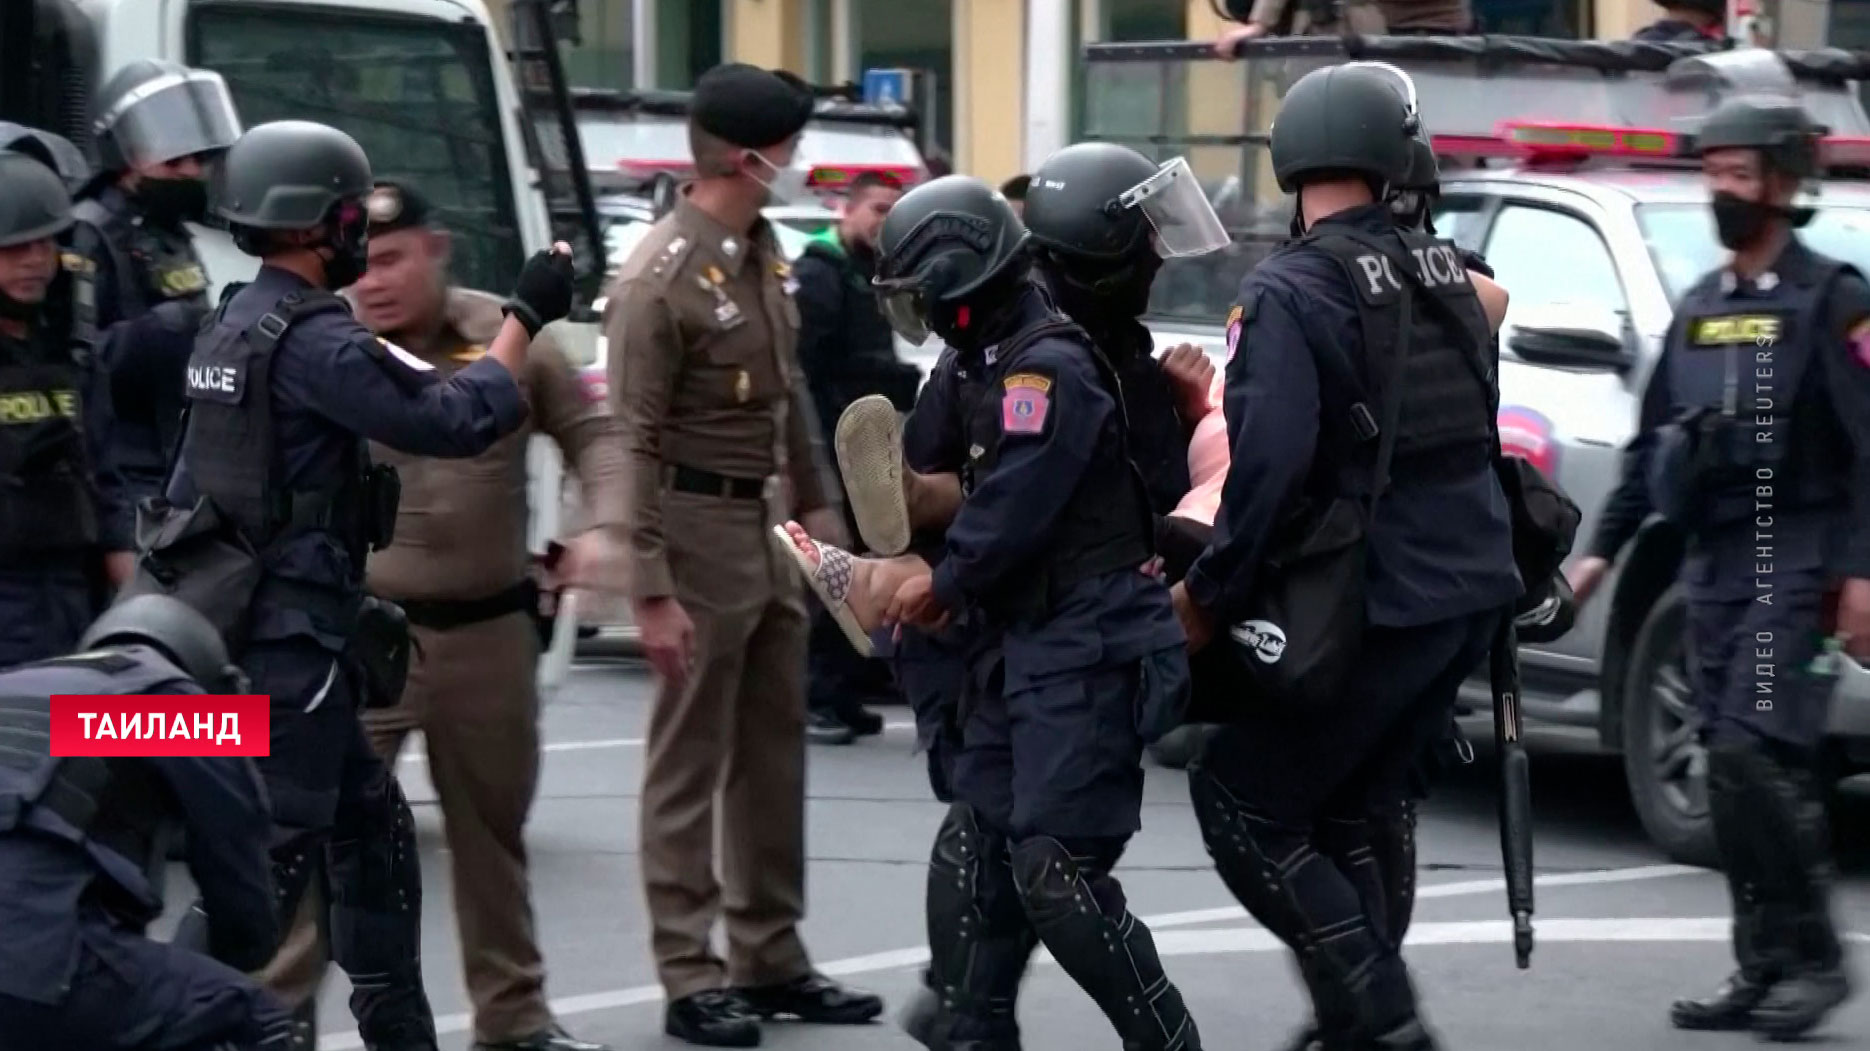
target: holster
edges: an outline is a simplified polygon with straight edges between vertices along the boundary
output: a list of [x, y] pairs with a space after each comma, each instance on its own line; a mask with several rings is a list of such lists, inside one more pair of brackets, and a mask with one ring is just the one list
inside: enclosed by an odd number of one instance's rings
[[382, 551], [393, 542], [401, 492], [400, 477], [393, 465], [371, 464], [363, 471], [361, 517], [365, 543], [372, 551]]
[[349, 655], [363, 673], [365, 708], [388, 708], [399, 704], [406, 687], [413, 643], [407, 616], [400, 605], [372, 596], [366, 596], [359, 611], [356, 631], [351, 640]]

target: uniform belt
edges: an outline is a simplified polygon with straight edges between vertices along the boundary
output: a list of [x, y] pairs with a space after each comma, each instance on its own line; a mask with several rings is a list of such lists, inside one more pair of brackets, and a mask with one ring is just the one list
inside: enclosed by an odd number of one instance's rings
[[675, 466], [668, 471], [668, 487], [676, 491], [692, 494], [737, 499], [762, 499], [766, 491], [766, 479], [753, 479], [728, 476], [705, 470], [683, 466]]
[[445, 631], [493, 620], [514, 612], [534, 610], [537, 604], [537, 584], [530, 580], [525, 580], [495, 594], [477, 599], [455, 600], [414, 600], [398, 601], [410, 624], [426, 628]]

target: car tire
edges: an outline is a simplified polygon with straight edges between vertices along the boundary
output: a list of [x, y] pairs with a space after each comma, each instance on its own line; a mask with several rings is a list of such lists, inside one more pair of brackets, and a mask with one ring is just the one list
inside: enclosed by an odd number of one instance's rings
[[1686, 663], [1687, 633], [1685, 592], [1678, 584], [1664, 593], [1646, 615], [1632, 651], [1622, 711], [1622, 756], [1626, 779], [1637, 814], [1650, 839], [1676, 863], [1718, 868], [1718, 854], [1707, 804], [1706, 751], [1695, 737], [1700, 723], [1689, 688]]

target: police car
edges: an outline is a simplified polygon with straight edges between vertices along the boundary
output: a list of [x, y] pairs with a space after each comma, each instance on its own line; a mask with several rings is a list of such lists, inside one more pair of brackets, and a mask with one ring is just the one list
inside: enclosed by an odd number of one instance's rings
[[[1589, 548], [1590, 529], [1620, 474], [1621, 449], [1634, 434], [1642, 390], [1655, 366], [1676, 301], [1700, 276], [1723, 262], [1698, 165], [1687, 157], [1682, 119], [1750, 75], [1697, 59], [1697, 47], [1366, 37], [1358, 57], [1391, 61], [1411, 74], [1442, 165], [1442, 196], [1433, 218], [1437, 233], [1484, 255], [1512, 299], [1501, 333], [1501, 443], [1557, 479], [1586, 515], [1573, 560]], [[1709, 863], [1715, 859], [1705, 785], [1706, 763], [1687, 686], [1680, 539], [1653, 523], [1627, 550], [1571, 632], [1555, 643], [1522, 647], [1523, 713], [1534, 738], [1560, 738], [1620, 756], [1635, 808], [1653, 841], [1678, 861]], [[1164, 129], [1134, 99], [1151, 97], [1147, 82], [1223, 74], [1236, 78], [1248, 102], [1240, 144], [1256, 144], [1284, 86], [1311, 69], [1346, 58], [1320, 54], [1340, 45], [1310, 41], [1263, 44], [1244, 62], [1191, 71], [1207, 59], [1200, 45], [1102, 45], [1088, 49], [1087, 134], [1162, 153], [1200, 155], [1218, 137]], [[1808, 110], [1832, 131], [1821, 152], [1829, 174], [1813, 198], [1816, 216], [1800, 234], [1813, 249], [1870, 268], [1870, 123], [1854, 91], [1870, 70], [1852, 56], [1830, 52], [1790, 58], [1815, 74], [1797, 84]], [[1218, 359], [1225, 353], [1220, 325], [1243, 274], [1284, 237], [1290, 210], [1263, 169], [1248, 161], [1239, 170], [1249, 208], [1222, 215], [1236, 229], [1236, 245], [1214, 257], [1168, 264], [1159, 278], [1149, 323], [1159, 348], [1193, 341]], [[1870, 671], [1845, 659], [1832, 706], [1828, 759], [1836, 776], [1870, 770]], [[1463, 695], [1477, 737], [1491, 737], [1489, 689], [1476, 680]], [[1526, 119], [1525, 113], [1564, 114], [1566, 119]], [[1770, 52], [1730, 60], [1745, 67]]]

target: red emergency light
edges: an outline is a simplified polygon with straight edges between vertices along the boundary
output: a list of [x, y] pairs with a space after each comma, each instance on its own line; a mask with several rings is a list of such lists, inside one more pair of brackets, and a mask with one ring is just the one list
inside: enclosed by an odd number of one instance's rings
[[1666, 159], [1682, 156], [1683, 141], [1677, 134], [1662, 130], [1547, 122], [1507, 121], [1498, 126], [1497, 136], [1524, 154], [1537, 158], [1562, 158], [1596, 156], [1654, 159]]
[[816, 189], [826, 191], [842, 191], [861, 175], [867, 173], [876, 173], [891, 178], [905, 190], [915, 183], [918, 172], [911, 166], [874, 164], [847, 164], [842, 165], [821, 165], [813, 167], [809, 173], [808, 184]]
[[1819, 154], [1821, 166], [1830, 167], [1870, 168], [1870, 137], [1828, 136], [1820, 139]]
[[621, 159], [616, 162], [616, 167], [621, 171], [634, 175], [651, 176], [661, 173], [668, 173], [680, 176], [691, 174], [693, 169], [692, 160], [655, 160]]

